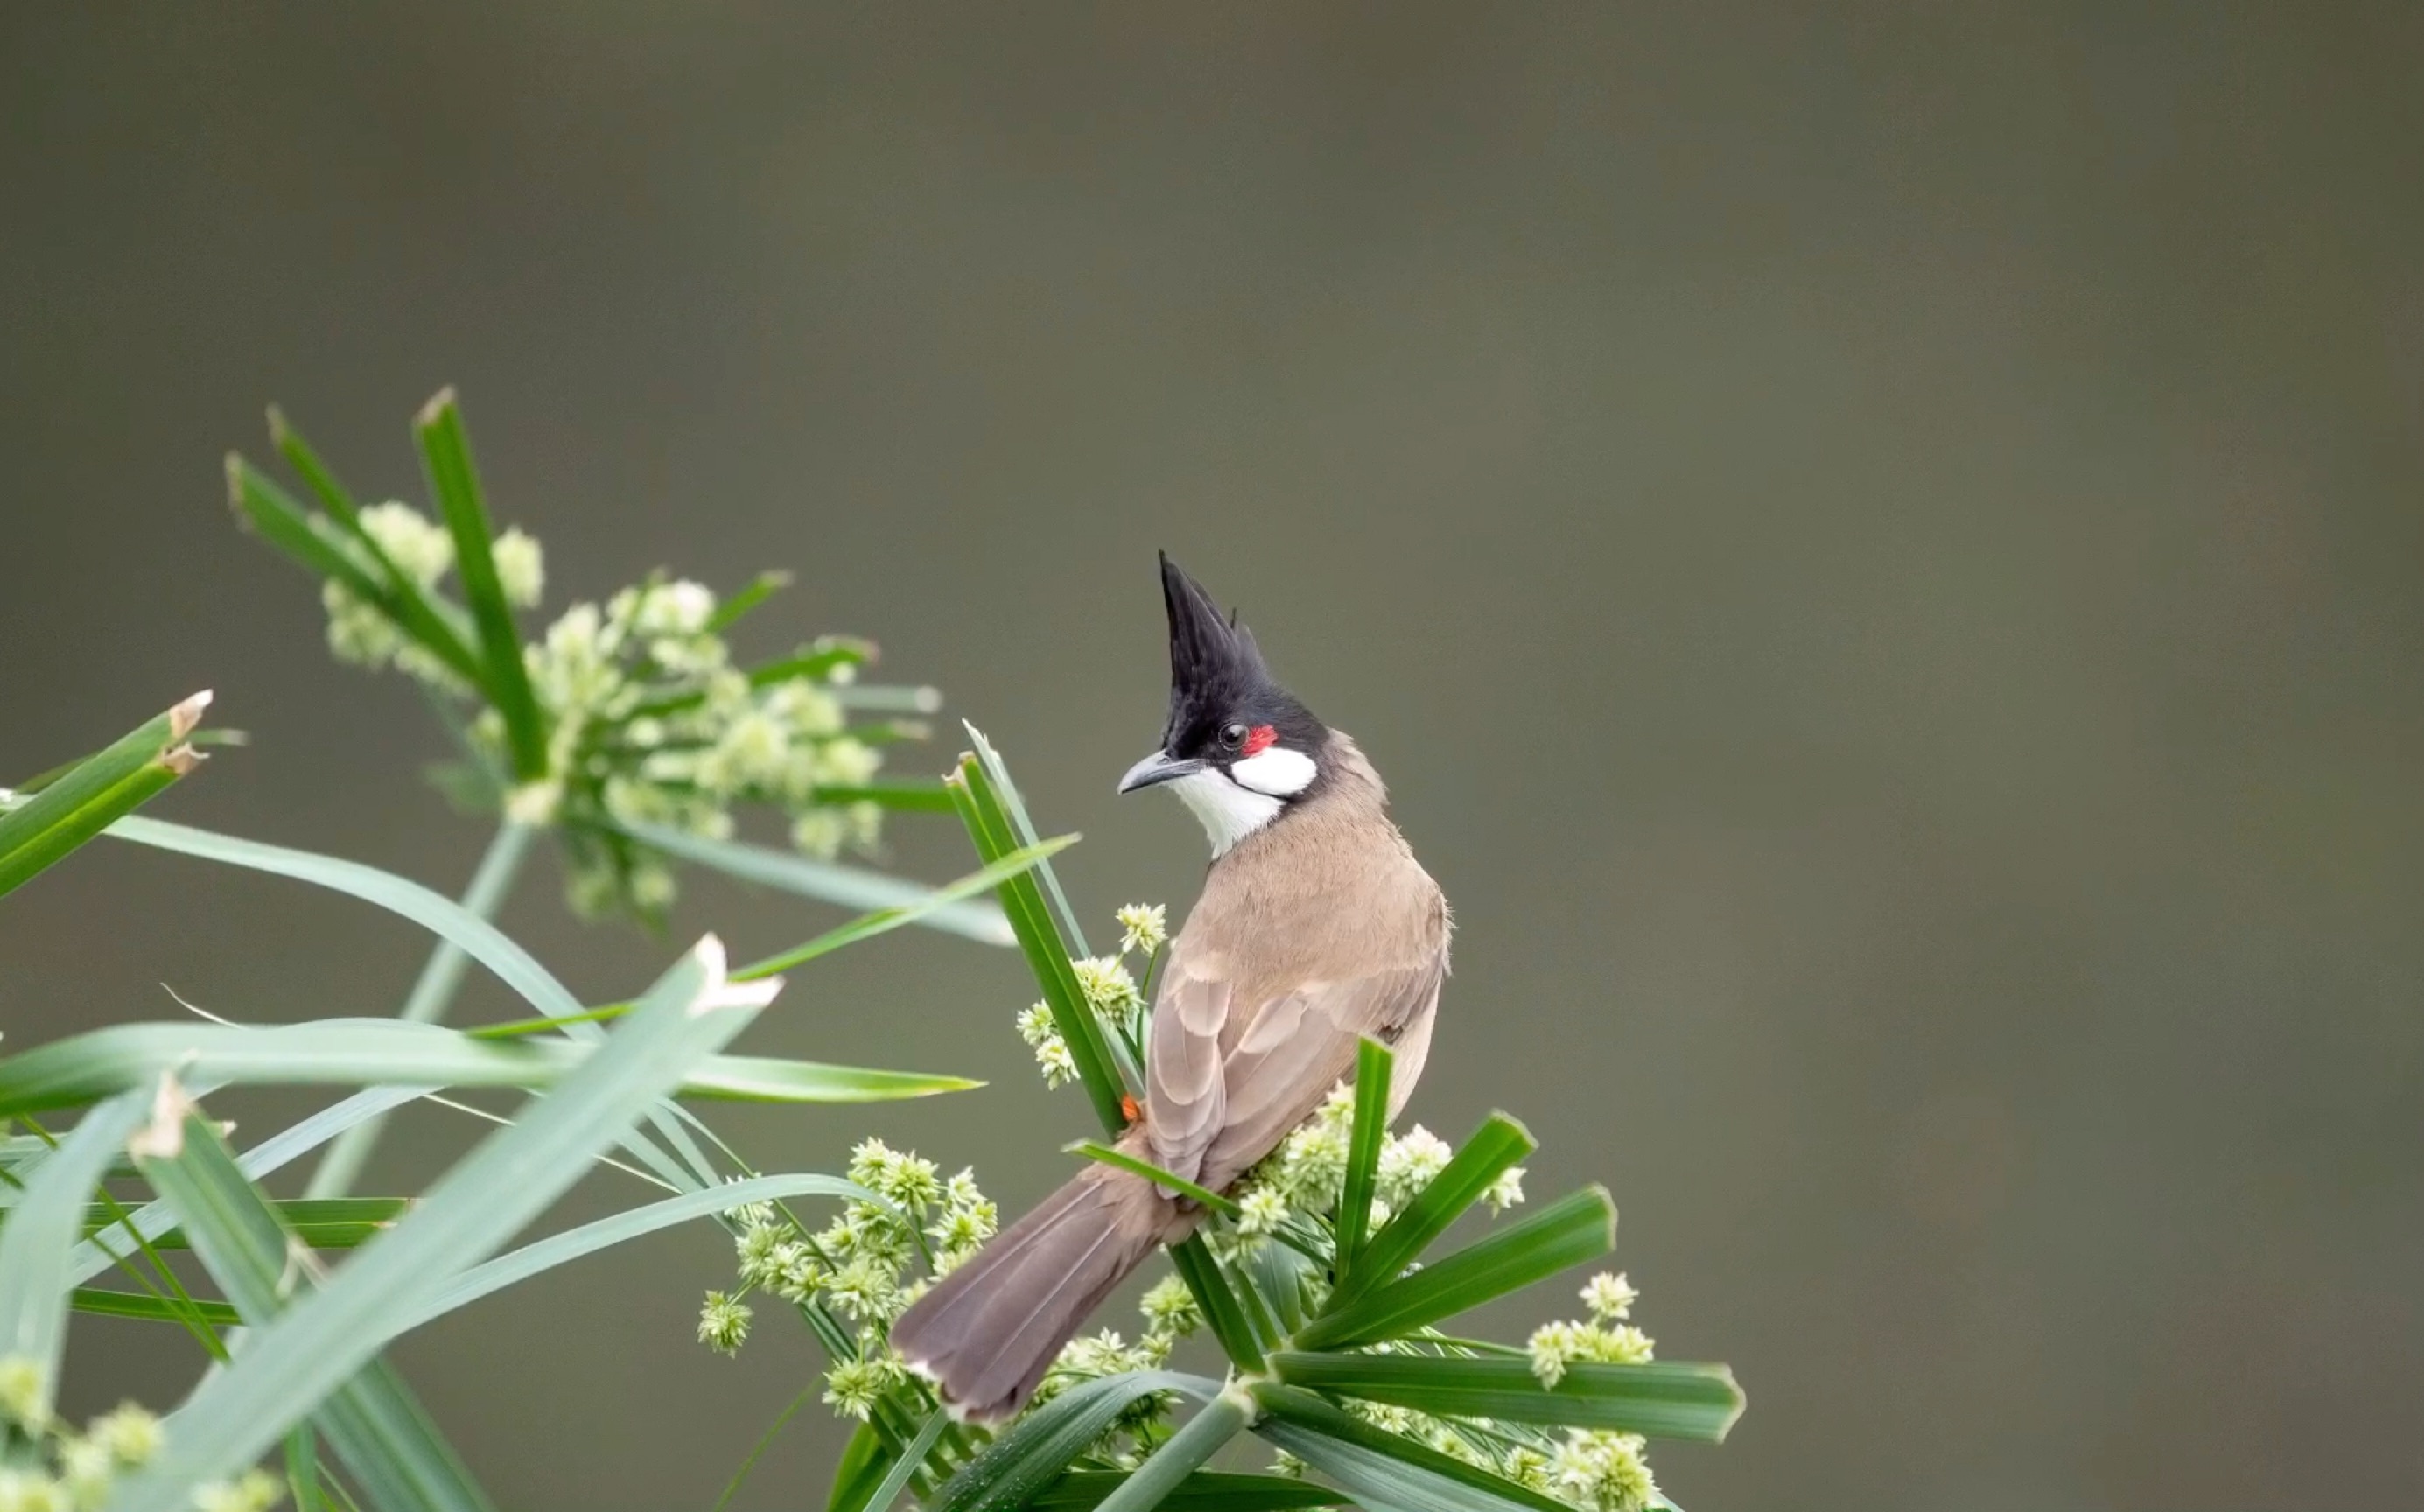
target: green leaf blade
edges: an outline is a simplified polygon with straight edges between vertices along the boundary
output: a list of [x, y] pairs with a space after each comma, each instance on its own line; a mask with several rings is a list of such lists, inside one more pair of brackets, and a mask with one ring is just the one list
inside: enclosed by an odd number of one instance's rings
[[512, 609], [504, 594], [492, 552], [493, 532], [458, 406], [451, 387], [433, 397], [416, 419], [415, 429], [429, 485], [454, 543], [456, 568], [477, 633], [486, 676], [480, 681], [504, 722], [516, 776], [525, 782], [546, 774], [545, 721], [528, 676]]
[[[149, 1084], [161, 1073], [175, 1069], [183, 1077], [245, 1086], [355, 1085], [369, 1087], [509, 1087], [534, 1090], [551, 1087], [580, 1073], [603, 1042], [534, 1037], [497, 1042], [442, 1027], [383, 1019], [328, 1020], [258, 1028], [211, 1024], [166, 1023], [124, 1025], [95, 1030], [0, 1059], [0, 1117], [72, 1106]], [[885, 1101], [968, 1090], [981, 1084], [964, 1078], [753, 1057], [707, 1056], [690, 1067], [676, 1090], [685, 1095], [729, 1101], [849, 1103]]]
[[193, 769], [201, 757], [186, 742], [212, 699], [204, 691], [156, 716], [44, 785], [36, 795], [0, 813], [0, 895], [11, 891], [69, 854]]
[[1092, 1380], [1073, 1388], [1018, 1421], [940, 1488], [929, 1504], [933, 1512], [1013, 1512], [1066, 1470], [1071, 1461], [1103, 1436], [1124, 1410], [1143, 1396], [1170, 1391], [1207, 1399], [1219, 1393], [1218, 1383], [1193, 1377], [1157, 1371], [1127, 1373]]
[[1494, 1474], [1367, 1423], [1311, 1392], [1265, 1380], [1252, 1387], [1252, 1398], [1264, 1413], [1253, 1429], [1259, 1437], [1294, 1455], [1344, 1487], [1367, 1512], [1572, 1512], [1564, 1504]]
[[1616, 1213], [1605, 1189], [1595, 1186], [1578, 1191], [1448, 1257], [1326, 1310], [1296, 1340], [1307, 1349], [1330, 1348], [1400, 1336], [1606, 1253], [1614, 1248]]
[[[1108, 1035], [1084, 998], [1065, 943], [1032, 876], [1022, 875], [1004, 883], [998, 890], [1000, 901], [1059, 1030], [1067, 1043], [1081, 1082], [1105, 1131], [1116, 1138], [1128, 1123], [1123, 1101], [1129, 1090]], [[987, 776], [974, 755], [966, 755], [946, 782], [981, 857], [991, 863], [1013, 852], [1017, 846]]]
[[1504, 1113], [1493, 1113], [1434, 1179], [1360, 1251], [1352, 1266], [1343, 1273], [1329, 1309], [1333, 1312], [1395, 1276], [1479, 1200], [1500, 1174], [1538, 1147], [1523, 1124]]
[[1263, 1355], [1257, 1336], [1230, 1281], [1201, 1235], [1192, 1234], [1168, 1248], [1174, 1266], [1195, 1300], [1217, 1342], [1237, 1370], [1250, 1375], [1263, 1369]]
[[[1158, 1503], [1164, 1512], [1290, 1512], [1294, 1509], [1343, 1504], [1348, 1500], [1341, 1491], [1290, 1476], [1197, 1471], [1179, 1483]], [[1071, 1471], [1038, 1493], [1027, 1505], [1034, 1512], [1090, 1512], [1131, 1476], [1126, 1472]]]
[[1636, 1364], [1569, 1363], [1556, 1387], [1543, 1388], [1525, 1359], [1289, 1351], [1275, 1352], [1269, 1362], [1274, 1377], [1290, 1385], [1448, 1416], [1617, 1430], [1654, 1437], [1720, 1441], [1744, 1409], [1746, 1398], [1724, 1365], [1671, 1362]]
[[1377, 1181], [1379, 1159], [1386, 1133], [1394, 1057], [1388, 1047], [1367, 1036], [1359, 1042], [1353, 1114], [1348, 1156], [1343, 1178], [1335, 1231], [1335, 1265], [1340, 1275], [1351, 1274], [1365, 1236]]

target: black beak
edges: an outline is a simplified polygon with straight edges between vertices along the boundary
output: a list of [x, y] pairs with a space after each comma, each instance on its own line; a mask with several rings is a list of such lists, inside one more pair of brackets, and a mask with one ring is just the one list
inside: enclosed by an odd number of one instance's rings
[[1204, 770], [1205, 763], [1201, 760], [1172, 757], [1165, 752], [1156, 751], [1130, 768], [1120, 781], [1117, 791], [1124, 794], [1185, 776]]

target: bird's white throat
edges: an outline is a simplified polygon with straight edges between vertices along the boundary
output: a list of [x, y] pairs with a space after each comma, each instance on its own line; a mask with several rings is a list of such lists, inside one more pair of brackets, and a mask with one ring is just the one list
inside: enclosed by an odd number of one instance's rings
[[1204, 825], [1215, 858], [1276, 817], [1284, 804], [1280, 798], [1243, 788], [1217, 770], [1206, 770], [1174, 779], [1169, 785]]
[[1314, 761], [1298, 751], [1274, 747], [1232, 763], [1227, 773], [1212, 768], [1175, 779], [1170, 784], [1204, 826], [1216, 859], [1244, 837], [1276, 819], [1286, 798], [1300, 792], [1312, 783], [1317, 770]]

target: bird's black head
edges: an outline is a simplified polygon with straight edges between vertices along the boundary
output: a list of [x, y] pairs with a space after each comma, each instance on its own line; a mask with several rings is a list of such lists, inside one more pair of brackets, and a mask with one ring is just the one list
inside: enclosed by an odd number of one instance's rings
[[1310, 792], [1321, 777], [1319, 761], [1329, 730], [1305, 706], [1273, 679], [1249, 629], [1220, 611], [1208, 593], [1163, 555], [1159, 563], [1169, 624], [1172, 685], [1170, 710], [1159, 750], [1128, 771], [1119, 787], [1122, 792], [1170, 782], [1203, 820], [1218, 853]]

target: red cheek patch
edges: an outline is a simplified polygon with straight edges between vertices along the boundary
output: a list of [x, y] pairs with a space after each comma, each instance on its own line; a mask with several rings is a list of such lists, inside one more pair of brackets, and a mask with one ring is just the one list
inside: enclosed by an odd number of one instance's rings
[[1264, 724], [1252, 727], [1241, 748], [1241, 755], [1251, 756], [1267, 749], [1277, 741], [1276, 729], [1271, 725]]

